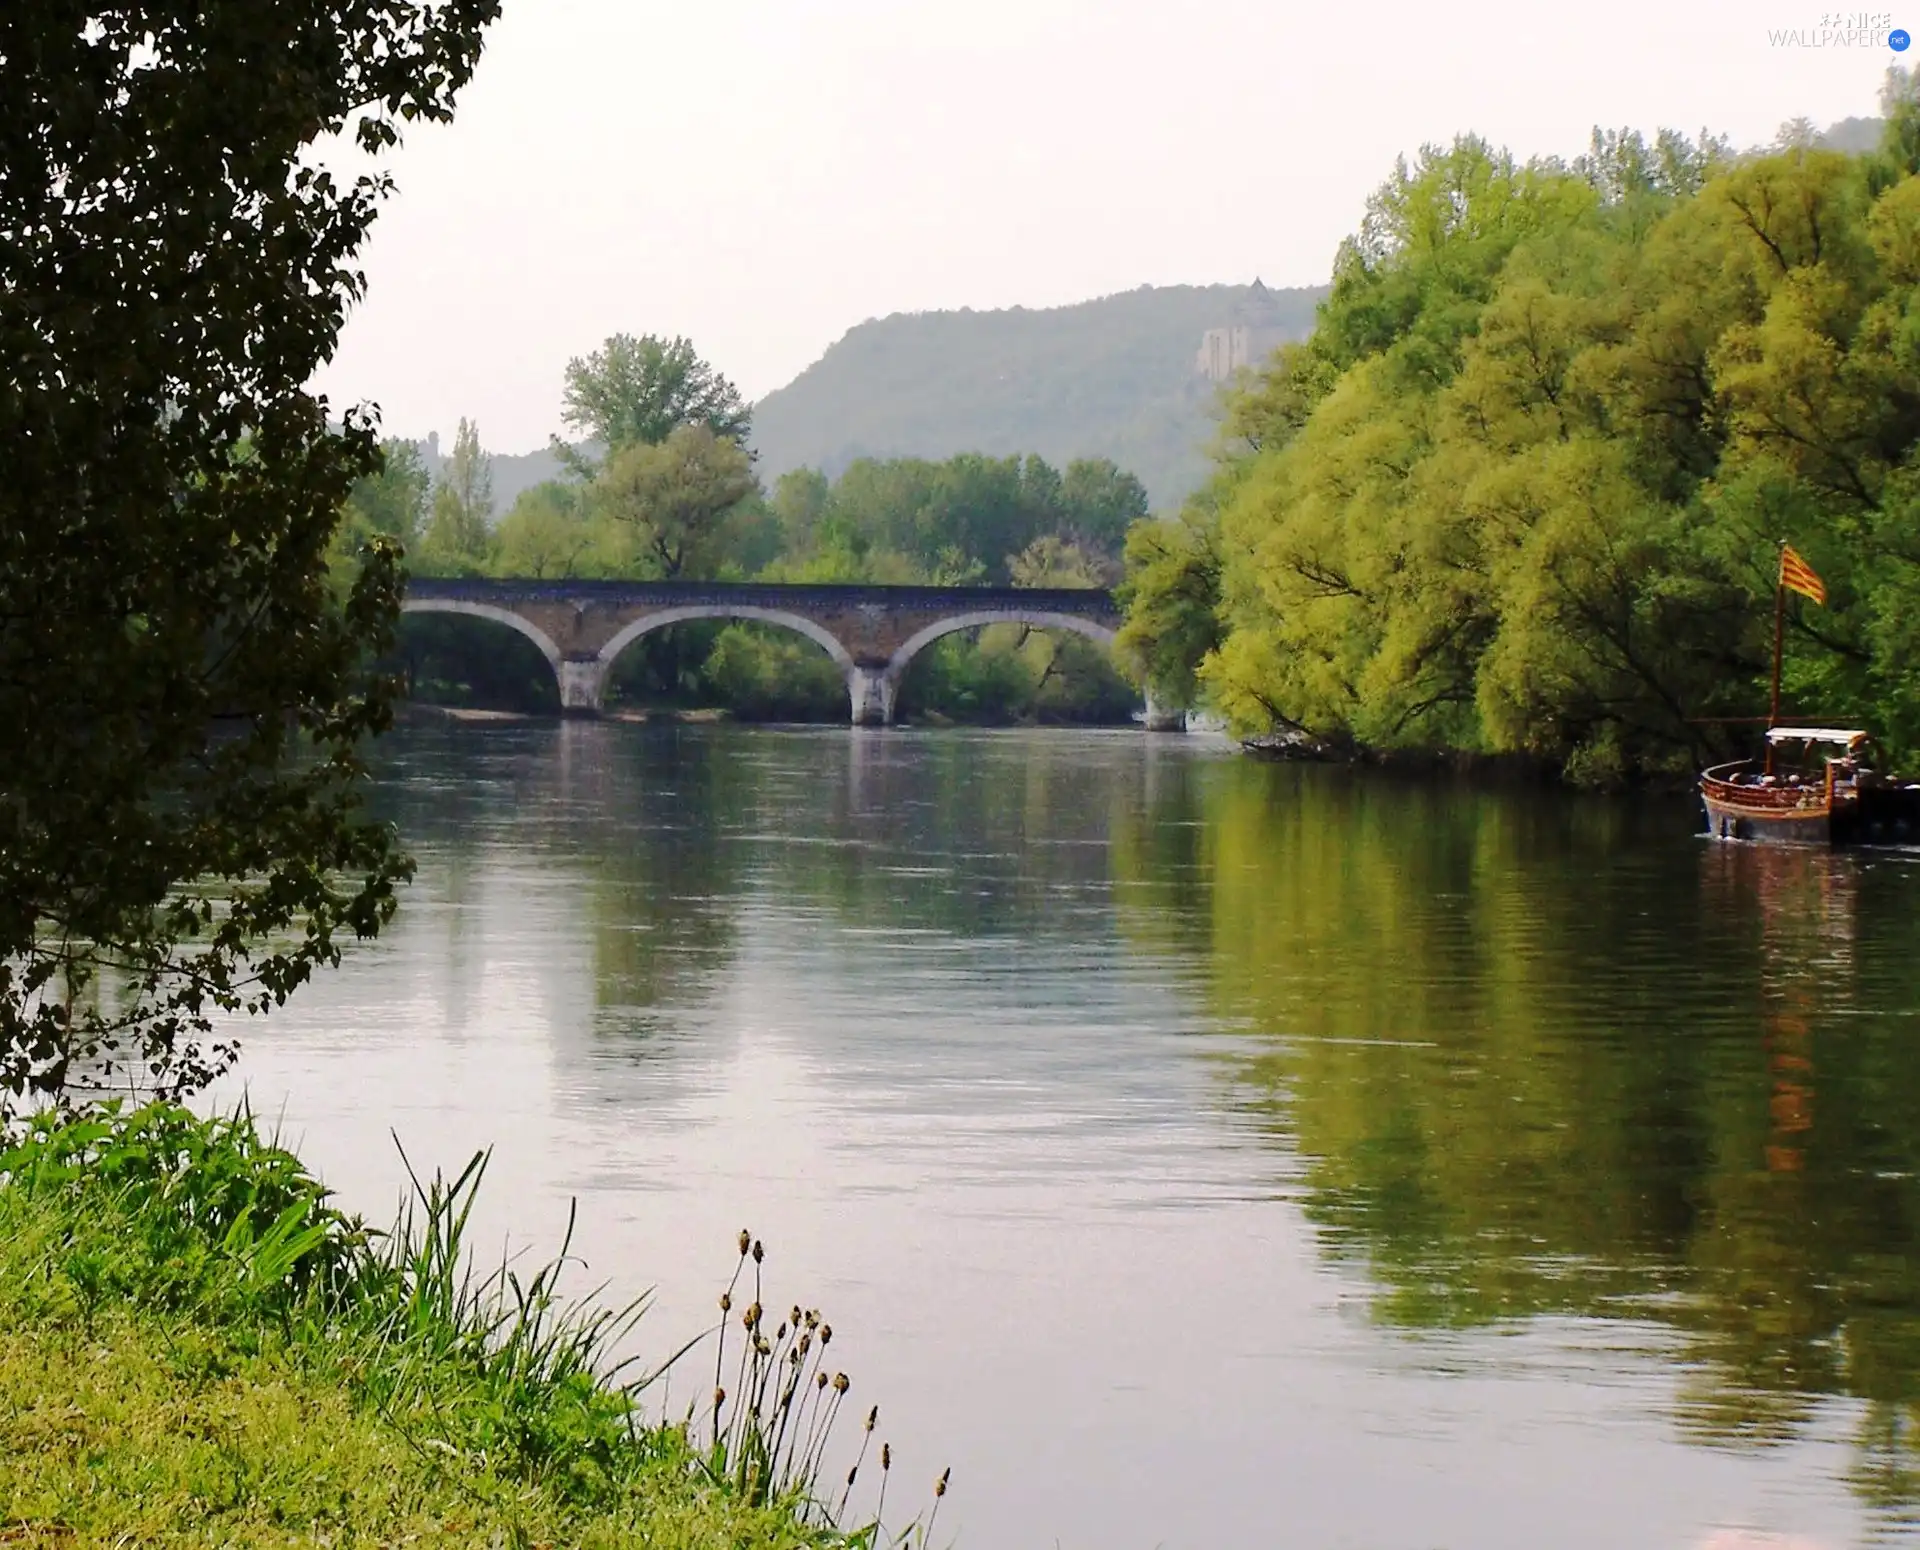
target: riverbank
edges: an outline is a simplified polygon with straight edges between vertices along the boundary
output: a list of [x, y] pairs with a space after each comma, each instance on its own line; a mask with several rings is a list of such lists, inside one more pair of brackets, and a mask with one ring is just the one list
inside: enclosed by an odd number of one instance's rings
[[1241, 749], [1250, 756], [1265, 761], [1328, 764], [1371, 769], [1412, 777], [1454, 779], [1494, 788], [1556, 788], [1605, 793], [1633, 791], [1664, 795], [1690, 795], [1697, 790], [1697, 772], [1685, 769], [1637, 770], [1630, 772], [1570, 771], [1565, 762], [1532, 754], [1513, 752], [1495, 753], [1439, 747], [1382, 747], [1317, 739], [1305, 733], [1279, 732], [1239, 740]]
[[378, 1543], [767, 1549], [845, 1544], [791, 1476], [768, 1487], [687, 1429], [646, 1418], [639, 1390], [608, 1364], [635, 1315], [573, 1309], [555, 1299], [552, 1269], [521, 1279], [475, 1276], [460, 1237], [482, 1170], [479, 1160], [452, 1184], [426, 1184], [394, 1232], [380, 1235], [338, 1212], [296, 1156], [263, 1140], [247, 1117], [202, 1119], [182, 1109], [161, 1106], [62, 1124], [42, 1120], [0, 1160], [0, 1542], [10, 1546], [259, 1546]]

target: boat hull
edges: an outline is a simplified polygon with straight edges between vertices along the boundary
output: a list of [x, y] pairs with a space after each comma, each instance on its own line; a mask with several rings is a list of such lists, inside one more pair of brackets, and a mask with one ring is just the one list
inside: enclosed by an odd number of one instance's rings
[[[1703, 793], [1709, 833], [1713, 838], [1781, 844], [1827, 845], [1847, 842], [1836, 833], [1835, 815], [1824, 805], [1817, 810], [1784, 812], [1776, 809], [1755, 809], [1749, 806], [1717, 800], [1712, 794]], [[1837, 827], [1842, 835], [1846, 826], [1842, 824]]]
[[1824, 846], [1920, 844], [1920, 786], [1878, 786], [1829, 792], [1820, 787], [1766, 790], [1738, 783], [1735, 777], [1752, 766], [1740, 763], [1707, 771], [1699, 782], [1710, 837], [1766, 843]]

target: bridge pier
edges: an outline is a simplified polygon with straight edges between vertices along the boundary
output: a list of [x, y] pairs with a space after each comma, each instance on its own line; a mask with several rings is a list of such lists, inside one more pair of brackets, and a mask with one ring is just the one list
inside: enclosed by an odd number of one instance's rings
[[605, 687], [610, 664], [597, 656], [589, 658], [567, 658], [556, 664], [562, 714], [571, 717], [597, 717], [602, 713]]
[[1145, 708], [1143, 720], [1144, 729], [1150, 732], [1184, 732], [1186, 728], [1186, 711], [1181, 708], [1164, 706], [1157, 703], [1150, 693], [1145, 696]]
[[846, 679], [849, 695], [851, 724], [855, 726], [888, 726], [893, 723], [898, 680], [890, 666], [869, 667], [856, 664], [847, 669]]

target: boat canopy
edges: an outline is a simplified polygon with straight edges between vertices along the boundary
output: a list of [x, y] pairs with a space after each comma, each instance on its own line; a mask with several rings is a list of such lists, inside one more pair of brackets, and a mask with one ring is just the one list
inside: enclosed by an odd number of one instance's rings
[[1803, 727], [1773, 727], [1768, 730], [1767, 739], [1770, 744], [1789, 742], [1815, 742], [1839, 744], [1852, 751], [1868, 740], [1869, 734], [1861, 730]]

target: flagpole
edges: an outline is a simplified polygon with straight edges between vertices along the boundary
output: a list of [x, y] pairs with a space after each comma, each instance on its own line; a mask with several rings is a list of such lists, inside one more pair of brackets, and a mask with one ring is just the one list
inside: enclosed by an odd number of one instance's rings
[[[1778, 562], [1776, 569], [1776, 597], [1774, 643], [1771, 679], [1770, 706], [1768, 721], [1769, 732], [1779, 723], [1785, 610], [1784, 560], [1786, 544], [1783, 538], [1779, 541]], [[1764, 773], [1770, 776], [1773, 772], [1774, 756], [1774, 744], [1769, 736], [1765, 750]]]
[[1783, 539], [1776, 574], [1776, 599], [1774, 645], [1772, 667], [1769, 724], [1770, 729], [1779, 722], [1780, 708], [1785, 605], [1784, 566], [1785, 543]]

